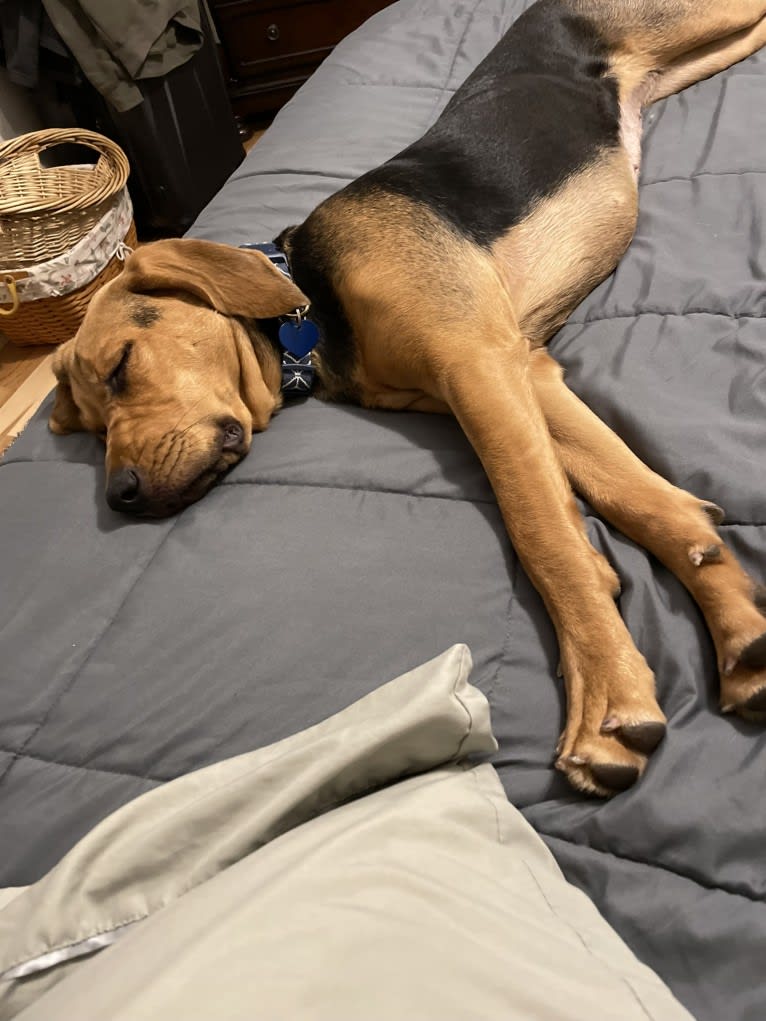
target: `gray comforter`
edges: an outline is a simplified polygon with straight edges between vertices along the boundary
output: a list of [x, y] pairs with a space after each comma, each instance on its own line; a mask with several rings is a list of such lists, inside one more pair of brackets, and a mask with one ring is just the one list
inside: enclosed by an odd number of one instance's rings
[[[384, 676], [393, 677], [459, 641], [469, 644], [476, 664], [472, 680], [489, 697], [500, 750], [494, 758], [509, 797], [545, 838], [569, 879], [585, 890], [632, 948], [700, 1019], [742, 1021], [766, 1017], [766, 906], [764, 774], [766, 737], [757, 727], [719, 716], [713, 650], [699, 613], [679, 583], [647, 555], [586, 510], [591, 536], [618, 569], [624, 585], [619, 607], [656, 675], [670, 730], [639, 786], [605, 804], [579, 795], [551, 767], [565, 709], [552, 627], [511, 550], [482, 467], [453, 421], [435, 416], [370, 412], [308, 400], [285, 409], [223, 485], [175, 519], [151, 523], [125, 520], [104, 505], [100, 443], [90, 436], [55, 438], [45, 430], [46, 405], [7, 455], [0, 471], [0, 885], [34, 881], [97, 821], [127, 800], [184, 772], [274, 741], [322, 719], [363, 695]], [[551, 345], [573, 387], [655, 470], [727, 509], [723, 533], [755, 577], [766, 555], [764, 479], [766, 256], [766, 52], [653, 108], [647, 116], [638, 234], [617, 272], [584, 302]], [[194, 236], [235, 243], [267, 239], [346, 182], [405, 146], [432, 122], [452, 92], [527, 5], [521, 0], [400, 0], [343, 43], [288, 107], [192, 229]]]

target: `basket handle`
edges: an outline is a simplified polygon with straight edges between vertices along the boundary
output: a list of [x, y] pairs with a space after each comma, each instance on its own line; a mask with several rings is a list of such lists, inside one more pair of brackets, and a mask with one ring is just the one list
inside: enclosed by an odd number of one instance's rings
[[[122, 148], [106, 136], [81, 128], [66, 129], [46, 129], [21, 135], [0, 145], [0, 172], [7, 162], [18, 156], [38, 156], [42, 152], [61, 144], [79, 144], [94, 150], [105, 160], [110, 172], [109, 180], [96, 186], [91, 194], [85, 194], [65, 200], [53, 198], [36, 202], [34, 212], [52, 210], [63, 212], [81, 209], [116, 194], [126, 185], [130, 170], [128, 159]], [[12, 202], [4, 205], [5, 211], [17, 212], [21, 209]]]
[[20, 135], [5, 142], [0, 147], [0, 161], [19, 153], [40, 153], [60, 144], [80, 144], [112, 158], [123, 155], [120, 147], [109, 138], [99, 133], [80, 128], [56, 129], [45, 129]]
[[11, 274], [5, 274], [3, 278], [3, 283], [8, 290], [11, 296], [12, 306], [9, 310], [0, 308], [0, 315], [5, 316], [9, 316], [13, 315], [18, 311], [20, 303], [16, 280]]

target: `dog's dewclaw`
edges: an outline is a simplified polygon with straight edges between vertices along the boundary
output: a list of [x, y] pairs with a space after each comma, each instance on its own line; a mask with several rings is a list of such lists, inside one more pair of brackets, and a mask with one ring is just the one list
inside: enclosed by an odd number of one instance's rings
[[704, 548], [698, 546], [692, 547], [689, 551], [689, 558], [694, 566], [700, 566], [704, 563], [711, 562], [720, 559], [721, 553], [721, 547], [717, 544], [712, 544]]

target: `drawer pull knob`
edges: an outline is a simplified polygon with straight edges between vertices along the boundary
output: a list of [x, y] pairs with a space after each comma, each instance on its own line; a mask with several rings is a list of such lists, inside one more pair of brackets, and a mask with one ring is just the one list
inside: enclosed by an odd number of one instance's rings
[[267, 29], [267, 38], [271, 41], [277, 41], [280, 36], [280, 32], [279, 28], [277, 24], [270, 24]]

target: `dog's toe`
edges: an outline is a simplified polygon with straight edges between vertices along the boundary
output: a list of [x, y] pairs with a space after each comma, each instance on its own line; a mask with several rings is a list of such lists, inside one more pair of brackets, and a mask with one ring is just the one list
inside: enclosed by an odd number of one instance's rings
[[664, 720], [636, 720], [632, 722], [625, 722], [617, 713], [609, 713], [602, 723], [600, 730], [602, 735], [613, 735], [619, 737], [625, 745], [642, 754], [649, 755], [653, 752], [665, 736], [666, 726]]
[[591, 774], [598, 785], [608, 791], [617, 793], [626, 790], [634, 784], [639, 778], [639, 770], [636, 766], [610, 763], [590, 763], [589, 769]]
[[743, 699], [736, 703], [723, 706], [722, 712], [735, 712], [742, 718], [749, 722], [761, 724], [766, 723], [766, 677], [761, 686], [752, 691]]
[[766, 632], [748, 645], [742, 652], [739, 657], [739, 663], [746, 668], [757, 670], [766, 668]]
[[[627, 746], [619, 734], [602, 734], [598, 736], [582, 740], [556, 760], [556, 768], [565, 773], [574, 789], [604, 797], [610, 797], [627, 789], [635, 783], [643, 773], [647, 763], [647, 756], [637, 749]], [[636, 724], [652, 730], [639, 730], [639, 740], [648, 745], [658, 743], [658, 723]]]
[[708, 516], [714, 525], [718, 526], [718, 525], [722, 524], [725, 518], [725, 513], [723, 509], [717, 505], [711, 502], [709, 502], [702, 505], [702, 509]]
[[766, 684], [764, 686], [752, 694], [743, 705], [742, 708], [749, 712], [753, 712], [762, 713], [766, 712]]
[[735, 712], [748, 721], [762, 723], [766, 723], [766, 632], [748, 643], [739, 654], [730, 655], [724, 662], [721, 673], [721, 708], [724, 713]]
[[666, 727], [664, 723], [656, 721], [649, 721], [630, 725], [626, 725], [620, 728], [620, 734], [624, 741], [632, 748], [645, 755], [651, 754], [665, 737]]

